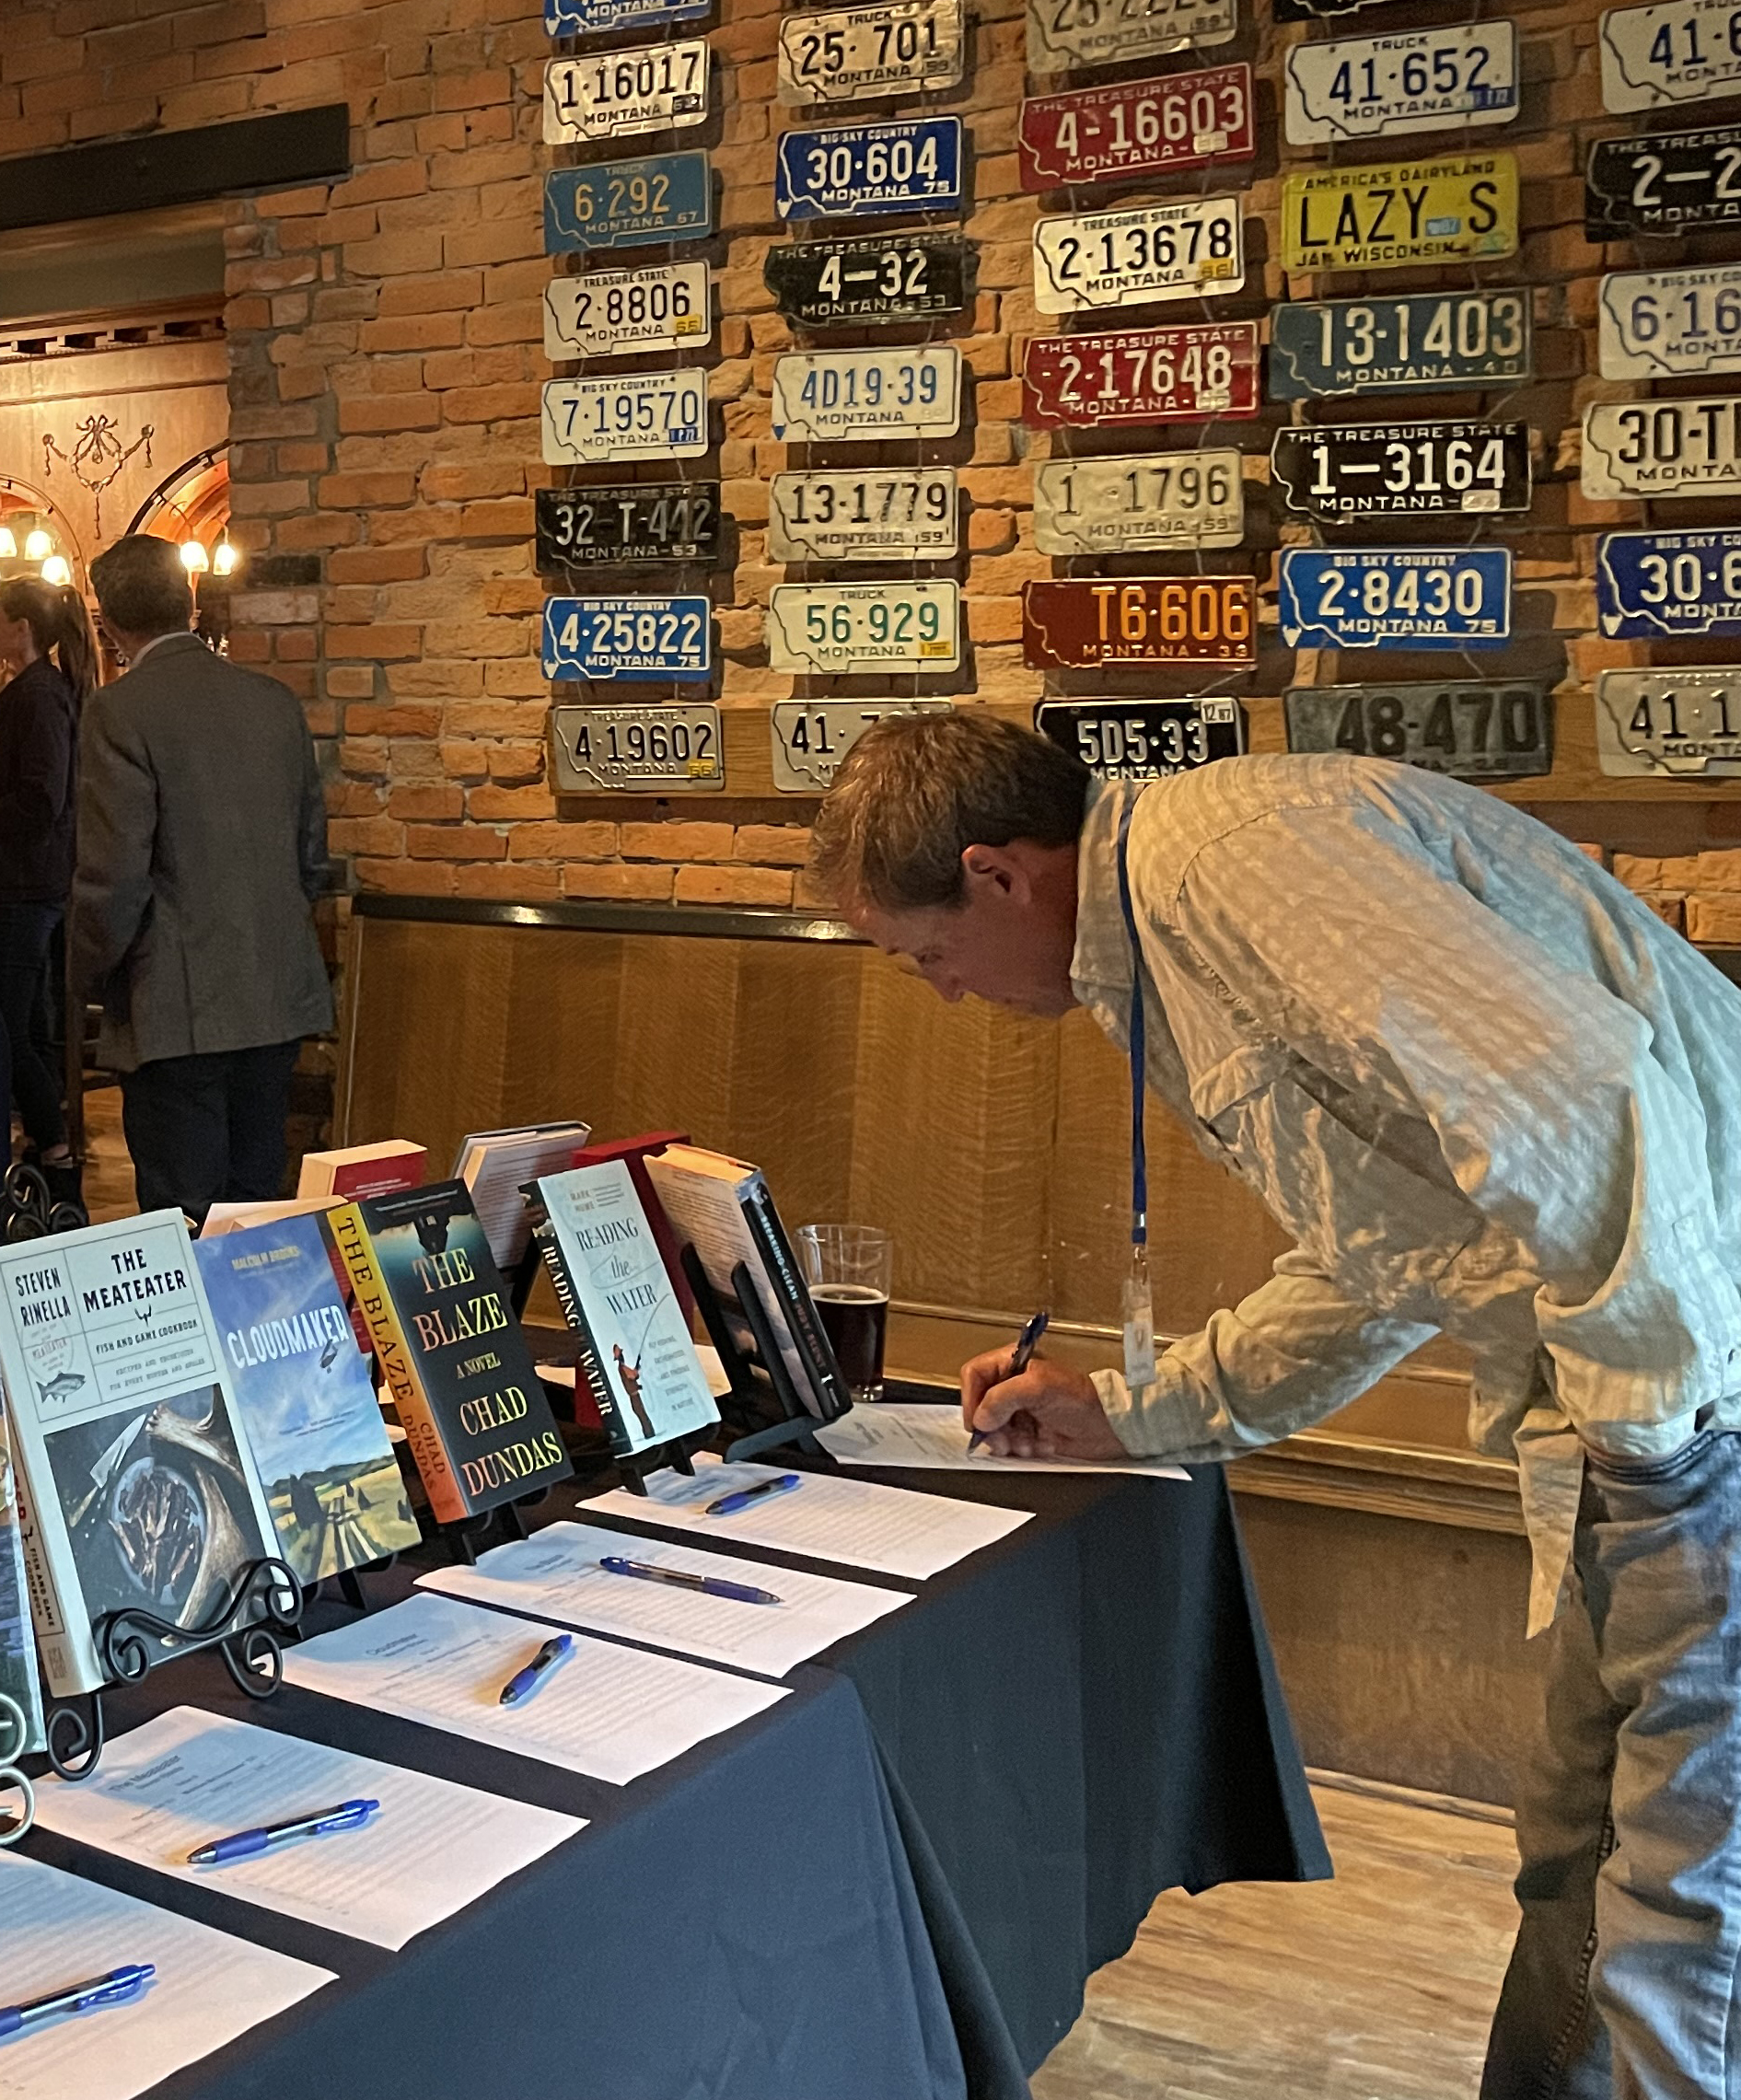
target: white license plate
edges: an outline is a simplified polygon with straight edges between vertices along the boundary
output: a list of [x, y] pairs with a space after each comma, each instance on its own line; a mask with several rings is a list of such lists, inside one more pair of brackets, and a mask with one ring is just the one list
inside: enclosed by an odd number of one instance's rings
[[640, 133], [686, 128], [705, 122], [708, 99], [708, 45], [703, 38], [579, 57], [550, 60], [544, 75], [543, 139], [551, 145], [621, 139]]
[[789, 14], [780, 20], [777, 69], [779, 99], [785, 104], [838, 103], [954, 86], [963, 75], [963, 12], [961, 0], [885, 0], [885, 4]]
[[657, 793], [723, 790], [725, 783], [720, 711], [715, 704], [668, 704], [630, 707], [551, 706], [548, 715], [552, 784], [559, 793], [627, 792]]
[[1204, 49], [1225, 42], [1236, 33], [1238, 0], [1027, 0], [1027, 40], [1028, 65], [1036, 74], [1074, 70], [1190, 49]]
[[1676, 106], [1732, 95], [1741, 81], [1741, 36], [1732, 33], [1735, 0], [1666, 0], [1666, 4], [1611, 8], [1601, 15], [1599, 35], [1604, 108], [1614, 113]]
[[1240, 202], [1229, 195], [1083, 215], [1043, 218], [1033, 236], [1036, 301], [1040, 313], [1056, 314], [1166, 301], [1237, 291], [1245, 284]]
[[1237, 449], [1216, 449], [1096, 459], [1054, 458], [1036, 465], [1033, 514], [1034, 544], [1040, 552], [1057, 555], [1108, 553], [1168, 548], [1221, 548], [1239, 545], [1243, 536], [1242, 461]]
[[950, 557], [958, 551], [958, 505], [957, 476], [952, 469], [868, 468], [841, 471], [778, 473], [772, 487], [768, 551], [772, 560], [787, 563], [844, 559], [877, 561]]
[[1608, 671], [1598, 675], [1596, 700], [1596, 745], [1600, 770], [1609, 775], [1670, 777], [1741, 775], [1741, 667]]
[[1676, 271], [1616, 273], [1602, 277], [1599, 310], [1599, 356], [1601, 376], [1611, 378], [1686, 377], [1741, 370], [1741, 266], [1731, 264]]
[[1586, 497], [1601, 500], [1631, 496], [1727, 495], [1741, 493], [1741, 398], [1592, 403], [1584, 412], [1581, 484]]
[[955, 343], [901, 349], [807, 353], [782, 355], [775, 363], [772, 408], [772, 434], [776, 440], [837, 442], [905, 435], [937, 437], [954, 435], [960, 427], [961, 357]]
[[864, 731], [884, 716], [952, 712], [951, 701], [933, 700], [859, 702], [833, 700], [775, 702], [772, 710], [771, 735], [773, 783], [778, 792], [807, 794], [828, 791], [842, 760]]
[[708, 447], [706, 376], [702, 368], [557, 380], [545, 384], [542, 395], [542, 459], [549, 464], [595, 463], [630, 457], [671, 458], [702, 454]]
[[782, 586], [772, 591], [767, 624], [770, 667], [774, 672], [835, 675], [888, 668], [947, 672], [959, 664], [959, 593], [955, 582], [912, 582]]
[[707, 344], [712, 333], [708, 264], [695, 261], [551, 279], [546, 289], [543, 306], [544, 353], [552, 361], [621, 355]]
[[1518, 113], [1516, 31], [1512, 22], [1495, 21], [1363, 39], [1294, 44], [1288, 51], [1285, 70], [1285, 133], [1291, 144], [1317, 143], [1508, 122]]

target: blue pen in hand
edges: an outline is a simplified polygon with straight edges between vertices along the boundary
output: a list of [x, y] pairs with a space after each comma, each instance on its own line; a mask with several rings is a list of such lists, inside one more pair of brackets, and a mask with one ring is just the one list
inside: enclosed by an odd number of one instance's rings
[[802, 1476], [787, 1473], [738, 1491], [732, 1491], [705, 1505], [702, 1514], [708, 1516], [723, 1516], [737, 1514], [764, 1497], [796, 1490], [802, 1485]]
[[780, 1605], [783, 1600], [775, 1594], [755, 1586], [662, 1565], [642, 1562], [616, 1556], [605, 1556], [597, 1563], [603, 1571], [615, 1575], [671, 1585], [726, 1600], [760, 1605]]
[[565, 1633], [557, 1635], [545, 1642], [529, 1663], [508, 1680], [500, 1692], [499, 1704], [516, 1705], [531, 1694], [548, 1673], [569, 1653], [574, 1644], [573, 1636]]
[[226, 1836], [197, 1848], [187, 1856], [189, 1865], [215, 1865], [249, 1856], [304, 1837], [323, 1835], [356, 1827], [379, 1808], [379, 1802], [373, 1799], [357, 1799], [310, 1814]]
[[[1016, 1345], [1010, 1368], [1003, 1383], [1020, 1375], [1026, 1370], [1039, 1341], [1049, 1326], [1050, 1310], [1042, 1309], [1036, 1312], [1024, 1326]], [[968, 1448], [969, 1453], [979, 1448], [989, 1433], [975, 1430], [970, 1433]]]
[[153, 1964], [130, 1965], [32, 2000], [0, 2008], [0, 2038], [38, 2025], [52, 2018], [121, 2003], [134, 1996], [157, 1973]]

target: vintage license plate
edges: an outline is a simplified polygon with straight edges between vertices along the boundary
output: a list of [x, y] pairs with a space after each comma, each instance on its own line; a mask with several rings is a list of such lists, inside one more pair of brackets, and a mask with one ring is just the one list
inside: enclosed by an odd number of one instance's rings
[[833, 700], [775, 702], [771, 711], [771, 752], [773, 781], [776, 792], [807, 794], [826, 793], [848, 751], [866, 729], [884, 716], [952, 712], [953, 703], [946, 699], [865, 702]]
[[544, 0], [544, 28], [551, 37], [588, 36], [626, 29], [659, 26], [702, 18], [709, 13], [714, 0]]
[[956, 209], [961, 202], [963, 127], [959, 117], [944, 117], [783, 133], [779, 140], [775, 167], [775, 200], [778, 215], [784, 220]]
[[1379, 4], [1379, 0], [1272, 0], [1271, 16], [1276, 22], [1309, 21], [1341, 17], [1367, 6]]
[[1596, 689], [1596, 729], [1599, 769], [1609, 775], [1663, 777], [1741, 775], [1741, 667], [1695, 669], [1615, 670], [1600, 673]]
[[1294, 44], [1288, 51], [1284, 72], [1285, 134], [1291, 144], [1318, 143], [1507, 122], [1516, 117], [1518, 103], [1516, 29], [1506, 20], [1361, 39]]
[[1252, 68], [1242, 63], [1195, 72], [1027, 99], [1021, 105], [1017, 140], [1022, 187], [1032, 191], [1204, 167], [1219, 162], [1251, 159], [1255, 155]]
[[1027, 0], [1027, 45], [1028, 68], [1037, 73], [1072, 71], [1185, 50], [1208, 48], [1230, 41], [1237, 29], [1237, 0]]
[[785, 317], [810, 327], [922, 319], [960, 312], [971, 298], [976, 249], [958, 237], [900, 234], [879, 239], [815, 241], [770, 246], [764, 262], [764, 282]]
[[1079, 216], [1062, 216], [1041, 219], [1033, 232], [1036, 304], [1041, 313], [1055, 314], [1165, 301], [1237, 291], [1244, 284], [1241, 205], [1237, 196], [1196, 199]]
[[1509, 638], [1512, 559], [1508, 549], [1480, 548], [1340, 551], [1292, 548], [1283, 551], [1279, 567], [1280, 619], [1283, 640], [1289, 647], [1363, 648], [1393, 645], [1426, 649], [1498, 646]]
[[1035, 711], [1035, 727], [1081, 760], [1101, 779], [1145, 781], [1167, 777], [1225, 758], [1242, 754], [1246, 747], [1244, 710], [1233, 699], [1213, 696], [1166, 701], [1108, 700], [1039, 702]]
[[1741, 370], [1741, 265], [1723, 265], [1681, 271], [1614, 273], [1602, 278], [1598, 313], [1600, 372], [1610, 378], [1678, 377]]
[[1600, 17], [1599, 42], [1604, 108], [1617, 113], [1674, 106], [1733, 95], [1741, 90], [1741, 35], [1736, 35], [1735, 0], [1664, 0], [1664, 4], [1607, 9]]
[[960, 661], [959, 591], [955, 582], [914, 581], [893, 583], [853, 583], [781, 586], [772, 591], [767, 621], [770, 668], [776, 672], [837, 675], [888, 669], [952, 671]]
[[592, 707], [557, 704], [549, 711], [552, 786], [560, 794], [617, 791], [656, 793], [720, 790], [725, 784], [720, 710], [713, 704], [669, 703], [640, 707]]
[[542, 674], [549, 679], [597, 681], [619, 679], [696, 679], [711, 674], [712, 606], [706, 596], [670, 597], [613, 596], [550, 598], [544, 603], [542, 633]]
[[547, 144], [575, 144], [632, 136], [638, 133], [686, 128], [705, 122], [708, 103], [708, 45], [702, 38], [548, 62], [544, 76], [542, 136]]
[[768, 550], [771, 559], [784, 563], [849, 559], [874, 561], [950, 557], [958, 551], [958, 497], [956, 472], [951, 469], [864, 468], [825, 472], [790, 472], [775, 475], [772, 487]]
[[1259, 399], [1258, 324], [1249, 320], [1142, 331], [1029, 339], [1022, 365], [1024, 422], [1031, 428], [1192, 423], [1212, 419], [1246, 419], [1257, 415]]
[[705, 344], [712, 337], [709, 265], [698, 261], [552, 279], [547, 286], [542, 306], [545, 357], [557, 362], [586, 357], [609, 357]]
[[1545, 687], [1530, 682], [1433, 682], [1290, 688], [1283, 695], [1288, 749], [1294, 752], [1344, 752], [1399, 760], [1458, 778], [1475, 780], [1539, 776], [1551, 771], [1551, 711]]
[[547, 382], [542, 390], [542, 458], [551, 465], [606, 462], [627, 457], [680, 458], [704, 452], [708, 447], [706, 375], [701, 368], [628, 375], [587, 377]]
[[1132, 551], [1176, 547], [1217, 548], [1239, 545], [1244, 528], [1241, 454], [1232, 448], [1095, 459], [1062, 458], [1039, 462], [1034, 472], [1033, 541], [1040, 552], [1060, 555]]
[[1592, 146], [1586, 172], [1585, 213], [1587, 238], [1596, 243], [1637, 235], [1670, 235], [1741, 223], [1741, 125], [1599, 141]]
[[1596, 579], [1598, 622], [1605, 637], [1625, 639], [1669, 639], [1692, 636], [1741, 634], [1741, 530], [1711, 530], [1656, 533], [1611, 533], [1597, 540]]
[[1255, 663], [1256, 587], [1251, 576], [1227, 576], [1111, 580], [1075, 579], [1029, 582], [1023, 590], [1024, 660], [1029, 667], [1062, 668], [1172, 662], [1250, 666]]
[[1283, 267], [1292, 271], [1389, 267], [1513, 254], [1518, 246], [1518, 187], [1515, 157], [1503, 152], [1416, 162], [1294, 171], [1285, 178], [1282, 210]]
[[961, 362], [958, 347], [947, 343], [884, 351], [818, 352], [783, 355], [775, 361], [772, 406], [772, 434], [776, 440], [824, 442], [853, 441], [907, 435], [934, 438], [955, 435], [960, 423]]
[[1376, 394], [1480, 387], [1526, 378], [1532, 370], [1532, 303], [1528, 289], [1289, 304], [1272, 307], [1271, 319], [1270, 397], [1283, 400], [1364, 393]]
[[1585, 409], [1583, 427], [1581, 483], [1584, 494], [1596, 499], [1741, 494], [1741, 399], [1680, 399], [1631, 403], [1596, 402]]
[[544, 230], [546, 253], [558, 254], [644, 245], [710, 234], [712, 230], [712, 184], [707, 153], [696, 151], [550, 171], [544, 180]]
[[1530, 508], [1531, 486], [1527, 423], [1460, 421], [1289, 427], [1277, 431], [1271, 453], [1271, 481], [1282, 490], [1287, 509], [1325, 520], [1410, 514], [1515, 512]]
[[955, 86], [963, 77], [964, 22], [961, 0], [886, 0], [886, 4], [785, 15], [780, 23], [777, 68], [779, 99], [783, 103], [849, 102], [873, 97], [912, 93]]
[[579, 486], [535, 491], [535, 558], [540, 572], [555, 573], [593, 564], [654, 562], [712, 562], [718, 554], [721, 516], [719, 482], [700, 481]]

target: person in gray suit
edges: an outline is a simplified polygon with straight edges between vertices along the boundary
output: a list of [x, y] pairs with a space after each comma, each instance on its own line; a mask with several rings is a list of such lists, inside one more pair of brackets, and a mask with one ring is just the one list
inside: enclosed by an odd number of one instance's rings
[[87, 702], [82, 729], [76, 866], [70, 924], [71, 974], [77, 993], [102, 1001], [99, 1059], [122, 1078], [124, 1130], [142, 1210], [177, 1206], [199, 1223], [214, 1201], [273, 1200], [282, 1193], [288, 1089], [301, 1038], [331, 1027], [333, 1004], [309, 909], [326, 876], [326, 818], [312, 740], [299, 702], [282, 683], [219, 658], [189, 628], [193, 598], [175, 545], [164, 540], [130, 534], [94, 560], [89, 574], [108, 637], [131, 667]]

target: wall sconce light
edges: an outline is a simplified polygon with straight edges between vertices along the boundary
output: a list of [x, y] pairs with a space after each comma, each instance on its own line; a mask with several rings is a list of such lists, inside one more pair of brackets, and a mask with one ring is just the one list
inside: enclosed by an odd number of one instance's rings
[[17, 559], [18, 551], [16, 539], [9, 527], [0, 526], [0, 560]]
[[43, 563], [41, 573], [43, 582], [57, 587], [64, 587], [71, 584], [72, 578], [71, 567], [65, 557], [57, 553], [52, 555]]
[[25, 542], [25, 558], [29, 561], [40, 563], [49, 559], [55, 550], [52, 536], [40, 526], [29, 532]]
[[207, 551], [203, 542], [196, 539], [190, 539], [181, 544], [180, 551], [182, 563], [191, 575], [205, 573], [211, 567]]
[[221, 536], [213, 551], [213, 573], [219, 577], [230, 576], [239, 565], [239, 551], [228, 541], [226, 531]]

